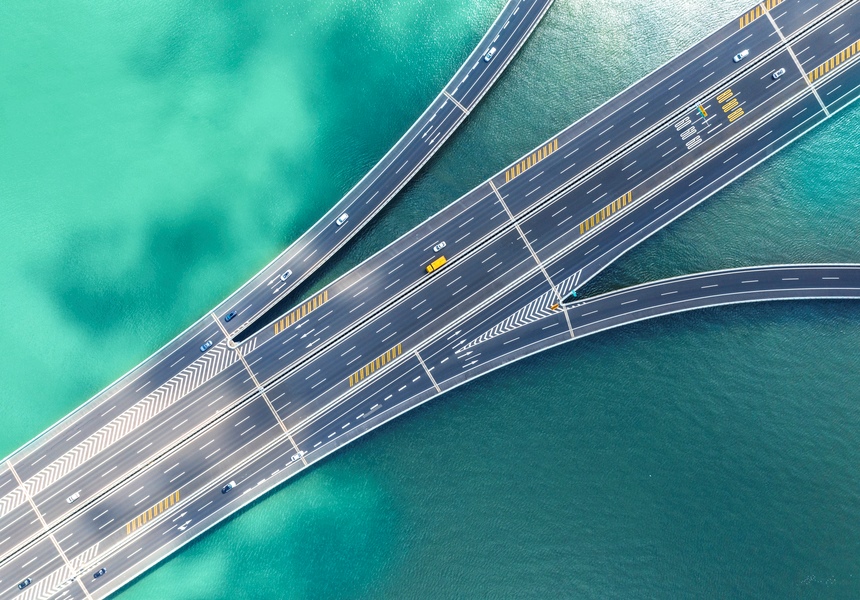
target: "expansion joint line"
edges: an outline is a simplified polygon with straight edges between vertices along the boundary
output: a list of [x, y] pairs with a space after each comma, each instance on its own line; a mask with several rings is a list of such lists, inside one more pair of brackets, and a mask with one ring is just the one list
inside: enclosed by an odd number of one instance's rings
[[[228, 347], [231, 347], [236, 353], [261, 396], [275, 417], [279, 425], [298, 454], [300, 450], [282, 419], [268, 397], [264, 387], [260, 384], [255, 374], [250, 367], [238, 346], [233, 343], [217, 316], [213, 313], [210, 313], [213, 319], [227, 338]], [[309, 464], [302, 454], [300, 457], [305, 466]]]
[[459, 102], [450, 94], [445, 90], [443, 90], [443, 94], [468, 116], [470, 111]]
[[[48, 530], [48, 535], [55, 548], [69, 570], [69, 577], [75, 577], [76, 573], [65, 553], [60, 546], [52, 532], [50, 532], [46, 522], [37, 507], [34, 501], [21, 480], [10, 460], [7, 460], [6, 463], [37, 517], [47, 532]], [[75, 578], [84, 593], [89, 600], [94, 600], [80, 579]]]
[[433, 384], [437, 392], [441, 393], [442, 391], [440, 387], [435, 380], [430, 371], [416, 349], [415, 355], [421, 365], [424, 369], [428, 376], [430, 380]]
[[[535, 261], [538, 267], [548, 282], [556, 298], [558, 305], [562, 305], [563, 298], [542, 264], [524, 233], [516, 220], [504, 201], [499, 191], [490, 178], [489, 184], [503, 208], [511, 220], [515, 227]], [[563, 311], [571, 337], [574, 337], [572, 326], [567, 311]]]
[[813, 86], [791, 47], [787, 42], [785, 38], [772, 16], [763, 3], [761, 4], [767, 17], [782, 41], [785, 45], [786, 49], [800, 72], [803, 79], [811, 90], [821, 107], [828, 119], [831, 115], [826, 106], [823, 102], [814, 86]]

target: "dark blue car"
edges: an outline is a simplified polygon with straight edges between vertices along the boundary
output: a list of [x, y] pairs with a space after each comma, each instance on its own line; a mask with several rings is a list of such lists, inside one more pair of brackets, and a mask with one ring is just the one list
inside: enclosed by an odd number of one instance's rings
[[238, 314], [236, 310], [234, 310], [230, 312], [225, 316], [225, 322], [229, 322], [230, 321]]
[[100, 577], [106, 573], [106, 569], [105, 568], [101, 568], [93, 574], [93, 578], [96, 579]]

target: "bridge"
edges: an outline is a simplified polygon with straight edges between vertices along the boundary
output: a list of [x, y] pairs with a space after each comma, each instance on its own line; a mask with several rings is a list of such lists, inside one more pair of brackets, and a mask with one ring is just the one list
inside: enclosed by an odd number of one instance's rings
[[[0, 476], [0, 595], [18, 598], [104, 597], [228, 515], [348, 442], [457, 384], [544, 347], [650, 316], [750, 298], [856, 297], [856, 265], [768, 267], [690, 276], [571, 302], [565, 300], [616, 258], [854, 101], [860, 86], [860, 5], [857, 1], [797, 2], [768, 0], [739, 17], [512, 164], [305, 301], [238, 343], [233, 335], [266, 311], [267, 303], [254, 304], [231, 331], [221, 315], [245, 302], [229, 300], [70, 416], [4, 461]], [[448, 264], [430, 275], [424, 267], [443, 254]], [[271, 280], [286, 263], [276, 261], [258, 282]], [[320, 239], [321, 249], [341, 244], [337, 237]], [[741, 49], [750, 51], [739, 63], [731, 60]], [[21, 592], [16, 585], [27, 577], [33, 582]], [[90, 573], [104, 566], [106, 574], [95, 580]], [[213, 345], [202, 354], [198, 347], [210, 339]]]

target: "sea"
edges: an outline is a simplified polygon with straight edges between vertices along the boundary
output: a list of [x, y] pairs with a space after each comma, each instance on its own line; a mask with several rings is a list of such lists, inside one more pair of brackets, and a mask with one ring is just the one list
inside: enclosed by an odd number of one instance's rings
[[[544, 352], [450, 392], [349, 445], [188, 545], [114, 595], [119, 600], [241, 599], [860, 598], [860, 305], [835, 300], [752, 304], [691, 312], [619, 328]], [[5, 0], [0, 7], [0, 316], [3, 346], [0, 374], [0, 456], [11, 452], [148, 356], [266, 264], [328, 209], [387, 151], [444, 86], [501, 10], [504, 0], [68, 0], [61, 2]], [[385, 211], [302, 289], [316, 290], [753, 4], [736, 0], [704, 4], [690, 0], [557, 0], [528, 43], [466, 123]], [[674, 275], [736, 266], [798, 262], [860, 262], [860, 107], [850, 107], [618, 260], [582, 291], [591, 294]]]

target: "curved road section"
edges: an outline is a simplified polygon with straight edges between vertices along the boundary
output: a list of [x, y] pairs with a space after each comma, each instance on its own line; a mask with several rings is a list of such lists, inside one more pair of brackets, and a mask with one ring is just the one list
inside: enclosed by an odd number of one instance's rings
[[378, 163], [337, 203], [316, 223], [279, 256], [215, 309], [214, 313], [222, 319], [233, 310], [238, 314], [223, 326], [231, 337], [244, 329], [301, 283], [369, 222], [411, 179], [436, 152], [476, 106], [514, 57], [552, 4], [553, 0], [510, 0], [488, 31], [448, 84], [412, 126]]
[[[193, 326], [177, 344], [163, 350], [79, 414], [0, 467], [0, 577], [3, 586], [30, 577], [34, 583], [20, 597], [104, 595], [262, 493], [382, 423], [512, 355], [535, 339], [552, 343], [584, 334], [591, 319], [627, 318], [607, 304], [577, 313], [582, 307], [551, 308], [614, 259], [857, 98], [860, 93], [860, 1], [810, 0], [803, 2], [767, 2], [716, 32], [384, 249], [238, 346], [228, 342], [221, 318]], [[441, 254], [434, 248], [443, 240], [449, 264], [429, 275], [425, 268]], [[750, 52], [741, 63], [731, 61], [740, 48]], [[208, 339], [214, 344], [201, 354], [199, 346]], [[72, 573], [77, 577], [67, 587], [59, 587]], [[91, 575], [102, 567], [108, 572], [95, 580]], [[682, 291], [665, 289], [668, 298]]]

